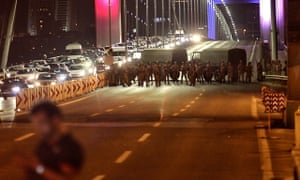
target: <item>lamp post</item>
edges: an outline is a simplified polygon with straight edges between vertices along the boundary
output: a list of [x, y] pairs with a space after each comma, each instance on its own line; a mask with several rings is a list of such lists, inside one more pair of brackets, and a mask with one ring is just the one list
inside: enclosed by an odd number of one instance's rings
[[162, 21], [161, 19], [162, 23], [162, 44], [164, 49], [164, 43], [165, 45], [164, 41], [165, 43], [165, 25], [164, 27], [165, 23], [165, 11], [164, 13], [165, 9], [165, 4], [164, 0], [161, 0], [162, 6], [162, 19], [161, 17]]
[[123, 0], [123, 16], [124, 20], [123, 18], [124, 24], [124, 36], [125, 46], [126, 60], [127, 60], [128, 53], [127, 38], [128, 31], [127, 30], [127, 3], [126, 5], [127, 1], [128, 0]]
[[246, 40], [246, 34], [247, 30], [245, 29], [243, 29], [243, 32], [244, 40]]
[[136, 46], [138, 49], [139, 41], [139, 0], [136, 0], [135, 5], [136, 5], [135, 9], [136, 7]]
[[147, 48], [149, 48], [149, 0], [146, 0], [146, 32], [147, 44]]
[[154, 35], [156, 38], [157, 34], [157, 0], [154, 0]]
[[14, 24], [16, 14], [17, 2], [19, 1], [15, 0], [14, 1], [11, 12], [10, 13], [7, 29], [6, 37], [3, 51], [2, 55], [2, 59], [1, 68], [4, 69], [7, 67], [8, 58], [10, 46], [13, 34]]

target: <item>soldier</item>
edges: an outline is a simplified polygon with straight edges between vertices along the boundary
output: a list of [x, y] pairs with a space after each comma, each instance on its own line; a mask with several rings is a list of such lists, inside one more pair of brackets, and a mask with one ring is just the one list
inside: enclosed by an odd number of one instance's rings
[[220, 81], [221, 83], [225, 83], [226, 69], [224, 61], [223, 61], [220, 66]]
[[155, 85], [156, 87], [160, 87], [161, 79], [160, 81], [160, 76], [161, 72], [160, 68], [158, 64], [154, 64], [153, 69], [154, 76], [155, 80]]
[[201, 64], [199, 63], [198, 62], [196, 69], [196, 77], [200, 84], [204, 83], [203, 73], [203, 69]]
[[251, 62], [249, 62], [246, 68], [246, 83], [251, 83], [252, 79], [252, 66]]
[[183, 84], [183, 81], [185, 78], [186, 84], [188, 84], [188, 80], [187, 75], [188, 67], [189, 67], [187, 63], [183, 62], [183, 63], [181, 67], [181, 84]]
[[191, 63], [189, 67], [188, 75], [190, 82], [190, 86], [195, 86], [196, 84], [196, 68], [194, 64], [195, 63]]
[[258, 81], [262, 81], [263, 79], [263, 73], [262, 75], [263, 71], [263, 68], [261, 63], [259, 61], [257, 64], [257, 79]]
[[165, 63], [163, 67], [164, 74], [163, 72], [164, 76], [164, 78], [163, 78], [165, 85], [168, 84], [169, 86], [170, 82], [170, 67], [169, 63]]
[[177, 62], [174, 62], [174, 63], [171, 68], [171, 76], [173, 80], [173, 81], [178, 83], [179, 73], [179, 65], [178, 67]]
[[244, 83], [244, 79], [245, 67], [242, 61], [243, 60], [241, 60], [238, 65], [238, 81]]
[[204, 75], [205, 79], [208, 83], [209, 84], [213, 83], [212, 82], [212, 79], [213, 75], [212, 68], [210, 64], [210, 62], [208, 62], [205, 69]]
[[227, 69], [228, 77], [228, 83], [232, 83], [233, 81], [233, 70], [234, 72], [233, 67], [232, 65], [229, 61]]
[[141, 63], [138, 68], [138, 72], [137, 70], [138, 76], [138, 86], [143, 87], [144, 85], [145, 73], [145, 69], [143, 65]]
[[149, 87], [152, 74], [152, 68], [150, 64], [149, 63], [146, 67], [145, 71], [145, 75], [146, 87]]

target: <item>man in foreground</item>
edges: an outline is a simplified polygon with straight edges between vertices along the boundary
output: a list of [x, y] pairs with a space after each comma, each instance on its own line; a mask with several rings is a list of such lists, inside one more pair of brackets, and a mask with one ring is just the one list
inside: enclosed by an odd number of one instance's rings
[[45, 179], [53, 179], [57, 180], [74, 179], [78, 174], [81, 169], [83, 162], [84, 157], [82, 149], [80, 145], [73, 137], [70, 133], [66, 131], [61, 124], [62, 119], [63, 121], [63, 116], [61, 111], [56, 105], [49, 101], [44, 101], [35, 105], [31, 110], [30, 115], [30, 119], [37, 131], [37, 133], [41, 135], [41, 139], [39, 143], [34, 152], [34, 156], [29, 158], [21, 157], [16, 159], [17, 163], [25, 170], [26, 179], [34, 180]]

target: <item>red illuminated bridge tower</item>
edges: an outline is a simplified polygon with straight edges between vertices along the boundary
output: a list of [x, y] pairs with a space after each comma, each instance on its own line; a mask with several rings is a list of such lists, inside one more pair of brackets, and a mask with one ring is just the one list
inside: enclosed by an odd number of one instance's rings
[[[95, 0], [96, 23], [97, 48], [98, 47], [104, 47], [110, 45], [110, 29], [111, 29], [111, 42], [113, 43], [120, 42], [121, 40], [121, 0]], [[111, 24], [111, 28], [110, 28], [110, 24]], [[108, 7], [111, 6], [110, 8]], [[111, 22], [110, 21], [111, 18]]]

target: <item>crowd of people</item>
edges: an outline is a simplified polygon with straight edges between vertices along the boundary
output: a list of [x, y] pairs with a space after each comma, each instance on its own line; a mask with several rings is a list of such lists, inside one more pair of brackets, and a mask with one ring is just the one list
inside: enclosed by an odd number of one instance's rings
[[[127, 63], [120, 66], [116, 64], [112, 65], [108, 73], [108, 81], [109, 86], [116, 86], [121, 85], [125, 87], [136, 83], [140, 87], [150, 87], [153, 83], [156, 87], [160, 87], [162, 84], [169, 85], [172, 83], [177, 85], [180, 84], [185, 84], [191, 86], [195, 86], [198, 84], [210, 84], [214, 81], [221, 83], [232, 83], [236, 81], [243, 83], [251, 83], [253, 76], [253, 68], [251, 62], [246, 64], [240, 61], [238, 65], [233, 66], [230, 62], [226, 63], [224, 61], [219, 64], [212, 64], [208, 62], [204, 64], [197, 62], [184, 62], [180, 63], [176, 62], [166, 62], [144, 63], [141, 62], [137, 63]], [[262, 80], [262, 67], [259, 63], [257, 69], [261, 69], [260, 74]]]

